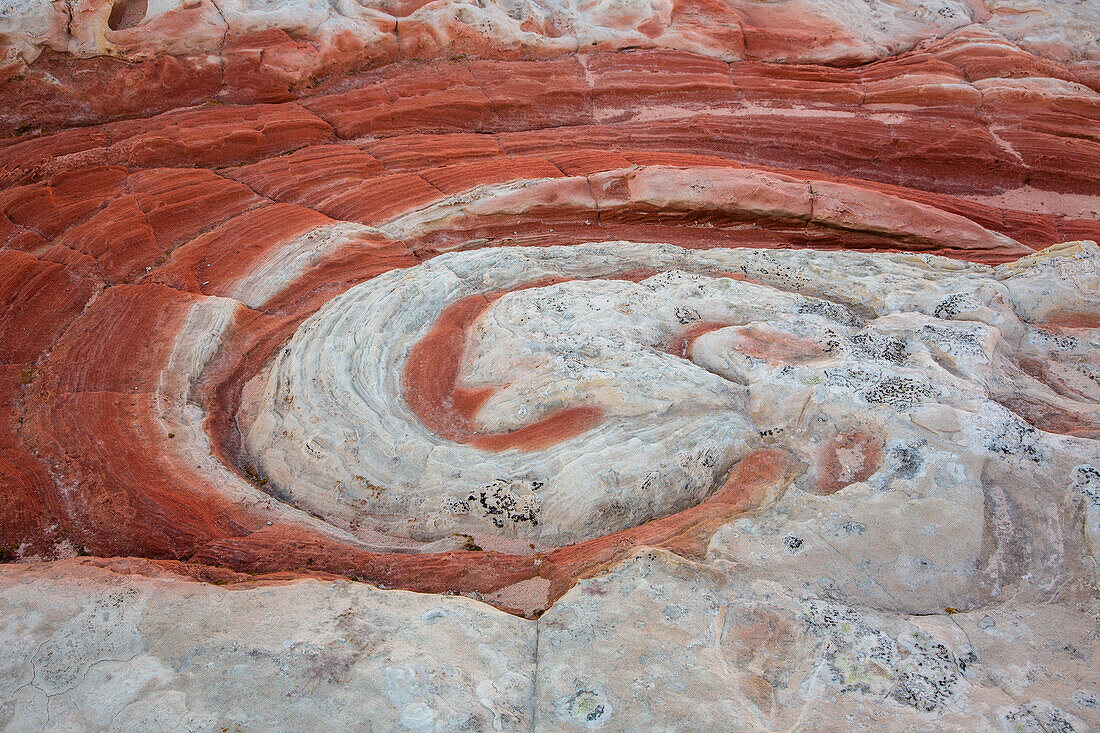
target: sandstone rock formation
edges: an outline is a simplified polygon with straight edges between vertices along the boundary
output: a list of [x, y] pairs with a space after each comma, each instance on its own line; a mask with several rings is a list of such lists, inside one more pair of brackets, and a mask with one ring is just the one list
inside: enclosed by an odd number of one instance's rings
[[1100, 725], [1100, 177], [1100, 13], [1092, 3], [1009, 0], [837, 0], [536, 3], [259, 2], [255, 0], [37, 0], [0, 7], [0, 339], [0, 639], [0, 725], [9, 730], [679, 730], [1093, 730]]

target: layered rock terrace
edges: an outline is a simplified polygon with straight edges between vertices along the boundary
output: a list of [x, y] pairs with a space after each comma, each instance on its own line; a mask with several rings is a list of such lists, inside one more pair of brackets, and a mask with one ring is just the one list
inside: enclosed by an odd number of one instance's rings
[[[1092, 4], [1014, 0], [545, 3], [287, 3], [274, 10], [252, 0], [34, 0], [0, 12], [0, 315], [0, 551], [0, 588], [12, 650], [0, 718], [10, 729], [300, 729], [322, 718], [417, 730], [746, 729], [866, 727], [1085, 731], [1100, 724], [1095, 622], [1100, 491], [1100, 14]], [[222, 670], [252, 663], [256, 688], [223, 695], [182, 661]], [[334, 701], [323, 715], [294, 689]], [[296, 704], [254, 705], [273, 690]], [[263, 614], [278, 614], [289, 632], [265, 628]]]

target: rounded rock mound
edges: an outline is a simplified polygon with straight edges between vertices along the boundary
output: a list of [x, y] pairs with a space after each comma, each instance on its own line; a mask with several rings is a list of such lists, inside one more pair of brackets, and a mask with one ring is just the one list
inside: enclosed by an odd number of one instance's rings
[[[283, 499], [352, 531], [362, 527], [422, 543], [465, 535], [542, 547], [570, 544], [626, 529], [696, 505], [723, 485], [733, 465], [756, 449], [777, 443], [816, 467], [807, 480], [826, 493], [869, 476], [878, 468], [883, 437], [912, 411], [935, 412], [936, 405], [995, 404], [996, 384], [983, 377], [999, 360], [1001, 334], [1028, 330], [1001, 298], [1024, 281], [986, 267], [925, 256], [738, 249], [690, 250], [664, 245], [606, 242], [565, 247], [493, 248], [441, 255], [426, 263], [380, 275], [335, 297], [305, 322], [276, 356], [242, 412], [246, 448]], [[966, 295], [968, 312], [946, 306]]]

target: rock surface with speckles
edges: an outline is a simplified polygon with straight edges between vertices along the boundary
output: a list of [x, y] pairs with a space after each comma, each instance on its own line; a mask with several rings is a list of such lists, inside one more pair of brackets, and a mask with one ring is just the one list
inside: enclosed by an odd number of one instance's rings
[[601, 0], [435, 0], [27, 0], [0, 4], [0, 640], [0, 729], [11, 731], [577, 730], [1100, 731], [1100, 178], [1100, 18], [1096, 3], [1067, 0]]

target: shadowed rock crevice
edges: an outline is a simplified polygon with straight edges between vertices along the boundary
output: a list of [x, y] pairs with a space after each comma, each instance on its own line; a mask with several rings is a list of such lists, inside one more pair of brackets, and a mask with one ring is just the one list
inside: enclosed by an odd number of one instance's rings
[[114, 0], [108, 19], [108, 27], [114, 31], [130, 29], [136, 26], [144, 20], [147, 10], [148, 0]]

